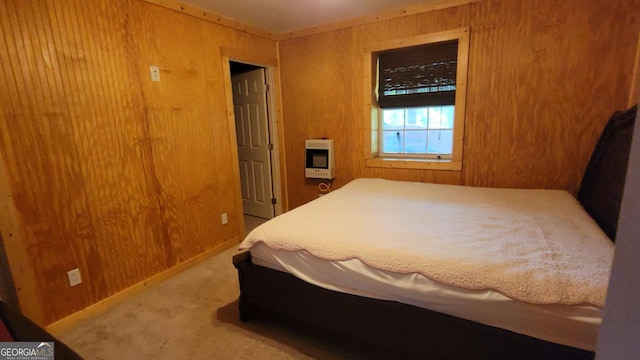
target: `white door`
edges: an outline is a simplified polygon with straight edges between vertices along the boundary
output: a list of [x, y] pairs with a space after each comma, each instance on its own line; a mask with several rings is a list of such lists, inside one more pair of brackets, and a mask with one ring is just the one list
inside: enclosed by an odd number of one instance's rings
[[233, 95], [238, 151], [241, 186], [244, 213], [268, 219], [273, 218], [274, 214], [271, 167], [270, 147], [267, 105], [267, 88], [265, 78], [265, 70], [261, 68], [256, 70], [232, 76]]

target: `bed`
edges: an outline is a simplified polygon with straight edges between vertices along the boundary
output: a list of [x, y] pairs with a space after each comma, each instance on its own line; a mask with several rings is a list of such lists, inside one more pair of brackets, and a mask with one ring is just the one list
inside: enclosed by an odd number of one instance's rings
[[500, 189], [418, 183], [380, 179], [357, 179], [337, 190], [269, 221], [249, 233], [239, 248], [249, 250], [233, 257], [238, 272], [241, 292], [239, 301], [241, 320], [247, 321], [265, 312], [291, 317], [371, 346], [392, 357], [413, 358], [566, 358], [570, 359], [593, 358], [614, 248], [615, 232], [636, 110], [615, 113], [609, 121], [592, 155], [577, 198], [565, 191], [532, 189]]

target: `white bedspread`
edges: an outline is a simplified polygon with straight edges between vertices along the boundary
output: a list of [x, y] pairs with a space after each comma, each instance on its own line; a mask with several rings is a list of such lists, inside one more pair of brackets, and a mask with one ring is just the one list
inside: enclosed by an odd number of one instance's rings
[[419, 273], [435, 281], [467, 289], [491, 289], [515, 300], [535, 304], [591, 305], [603, 308], [613, 252], [613, 244], [568, 192], [556, 190], [525, 190], [481, 188], [393, 181], [378, 179], [358, 179], [321, 198], [275, 218], [251, 232], [240, 246], [248, 249], [257, 242], [263, 242], [272, 249], [294, 251], [303, 249], [312, 255], [327, 260], [358, 259], [371, 267], [398, 273]]

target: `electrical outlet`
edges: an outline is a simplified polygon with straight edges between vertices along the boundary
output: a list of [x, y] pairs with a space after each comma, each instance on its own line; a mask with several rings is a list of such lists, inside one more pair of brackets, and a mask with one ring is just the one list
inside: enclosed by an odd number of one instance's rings
[[160, 82], [160, 71], [158, 66], [150, 66], [150, 70], [151, 80], [155, 82]]
[[78, 268], [72, 270], [67, 272], [69, 283], [71, 287], [75, 286], [81, 283], [82, 282], [80, 272]]
[[223, 213], [221, 216], [221, 221], [223, 225], [228, 223], [228, 218], [227, 213]]

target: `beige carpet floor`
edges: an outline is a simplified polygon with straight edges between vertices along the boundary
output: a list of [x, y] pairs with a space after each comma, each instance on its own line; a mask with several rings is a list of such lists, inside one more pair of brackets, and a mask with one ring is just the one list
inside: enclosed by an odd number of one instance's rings
[[105, 360], [112, 359], [358, 359], [381, 358], [379, 354], [327, 332], [321, 331], [287, 319], [263, 318], [245, 323], [240, 322], [237, 301], [239, 294], [237, 274], [232, 264], [232, 256], [238, 252], [234, 247], [162, 283], [152, 287], [103, 313], [87, 319], [57, 336], [87, 359]]

